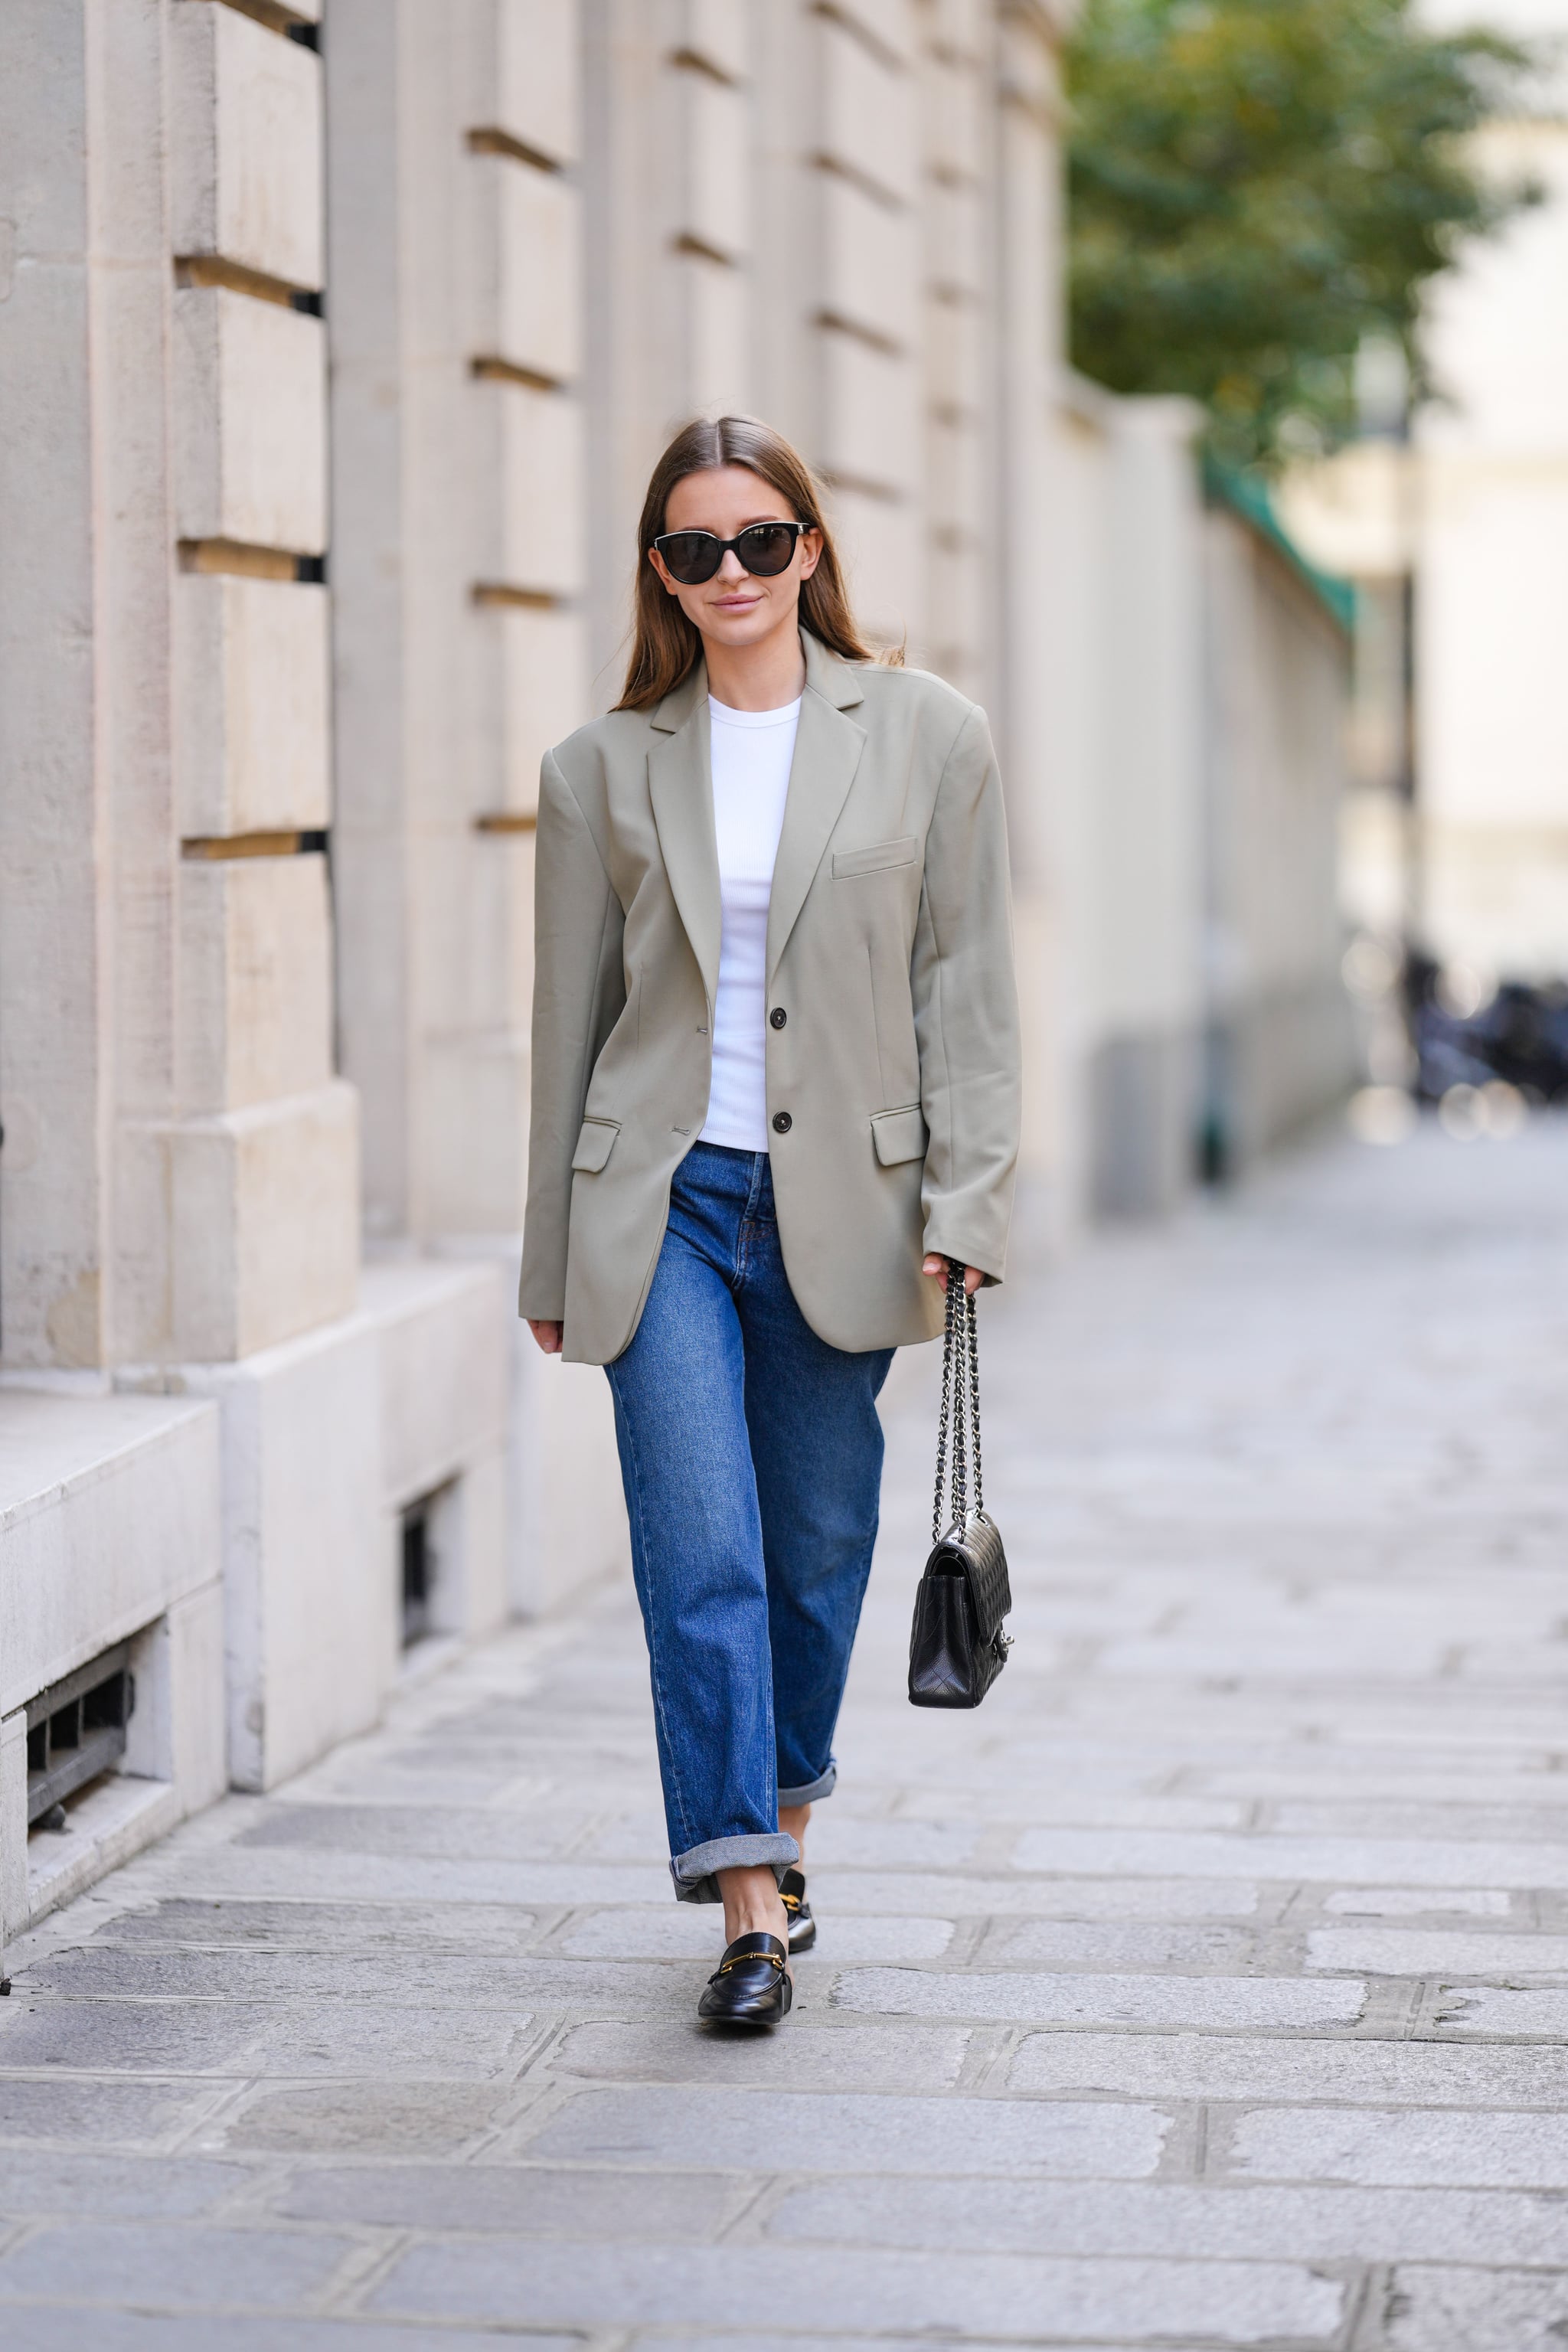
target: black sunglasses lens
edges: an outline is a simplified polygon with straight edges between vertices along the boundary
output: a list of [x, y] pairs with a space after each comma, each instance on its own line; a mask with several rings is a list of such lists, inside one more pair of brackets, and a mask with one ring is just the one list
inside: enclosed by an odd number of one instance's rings
[[713, 534], [703, 531], [685, 531], [664, 535], [656, 542], [672, 577], [682, 585], [702, 584], [715, 574], [721, 560], [721, 544]]
[[739, 535], [738, 554], [744, 570], [752, 576], [769, 577], [777, 575], [787, 569], [794, 554], [796, 534], [791, 527], [774, 522], [751, 526]]

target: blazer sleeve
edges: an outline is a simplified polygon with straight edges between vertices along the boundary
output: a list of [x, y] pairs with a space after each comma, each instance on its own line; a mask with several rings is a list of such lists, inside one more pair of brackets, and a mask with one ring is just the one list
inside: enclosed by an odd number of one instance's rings
[[585, 817], [552, 753], [546, 753], [542, 769], [536, 841], [531, 1118], [527, 1194], [519, 1312], [531, 1320], [562, 1320], [564, 1313], [572, 1168], [594, 1064], [624, 1004], [623, 912]]
[[1021, 1124], [1021, 1045], [1015, 972], [1006, 830], [1001, 782], [984, 712], [974, 708], [958, 732], [941, 778], [926, 839], [923, 882], [910, 972], [924, 1118], [929, 1136], [922, 1188], [923, 1248], [978, 1267], [994, 1283], [1004, 1276]]

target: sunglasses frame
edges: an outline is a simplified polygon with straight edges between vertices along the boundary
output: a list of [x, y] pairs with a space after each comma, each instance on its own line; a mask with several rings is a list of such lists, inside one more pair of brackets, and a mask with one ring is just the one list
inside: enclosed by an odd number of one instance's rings
[[[692, 530], [659, 534], [652, 543], [681, 587], [702, 585], [716, 576], [727, 553], [734, 552], [748, 576], [758, 578], [781, 577], [794, 561], [801, 538], [817, 525], [772, 519], [748, 526], [731, 540], [722, 541], [710, 532]], [[785, 530], [793, 535], [789, 559], [774, 572], [754, 572], [745, 562], [742, 544], [753, 530]], [[667, 542], [678, 539], [698, 537], [709, 540], [717, 551], [711, 568], [698, 579], [679, 580], [665, 551]]]

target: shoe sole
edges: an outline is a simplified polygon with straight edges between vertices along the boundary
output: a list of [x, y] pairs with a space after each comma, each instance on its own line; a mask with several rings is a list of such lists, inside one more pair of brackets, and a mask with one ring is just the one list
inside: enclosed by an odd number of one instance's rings
[[742, 2013], [727, 2014], [721, 2011], [704, 2011], [700, 2007], [699, 2021], [700, 2024], [736, 2028], [750, 2032], [770, 2031], [784, 2021], [790, 2013], [790, 2006], [785, 2005], [777, 2017], [767, 2018]]

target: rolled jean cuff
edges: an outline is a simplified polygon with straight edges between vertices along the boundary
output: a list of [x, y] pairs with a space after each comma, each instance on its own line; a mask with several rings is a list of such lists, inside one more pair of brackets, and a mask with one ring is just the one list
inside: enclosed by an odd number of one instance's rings
[[810, 1804], [826, 1798], [833, 1792], [837, 1782], [837, 1763], [830, 1759], [826, 1770], [816, 1780], [796, 1788], [778, 1788], [777, 1802], [780, 1807], [795, 1807]]
[[715, 1876], [720, 1870], [749, 1866], [769, 1866], [779, 1875], [799, 1863], [799, 1847], [793, 1838], [778, 1832], [731, 1836], [710, 1841], [670, 1859], [669, 1868], [678, 1901], [717, 1904], [723, 1899]]

